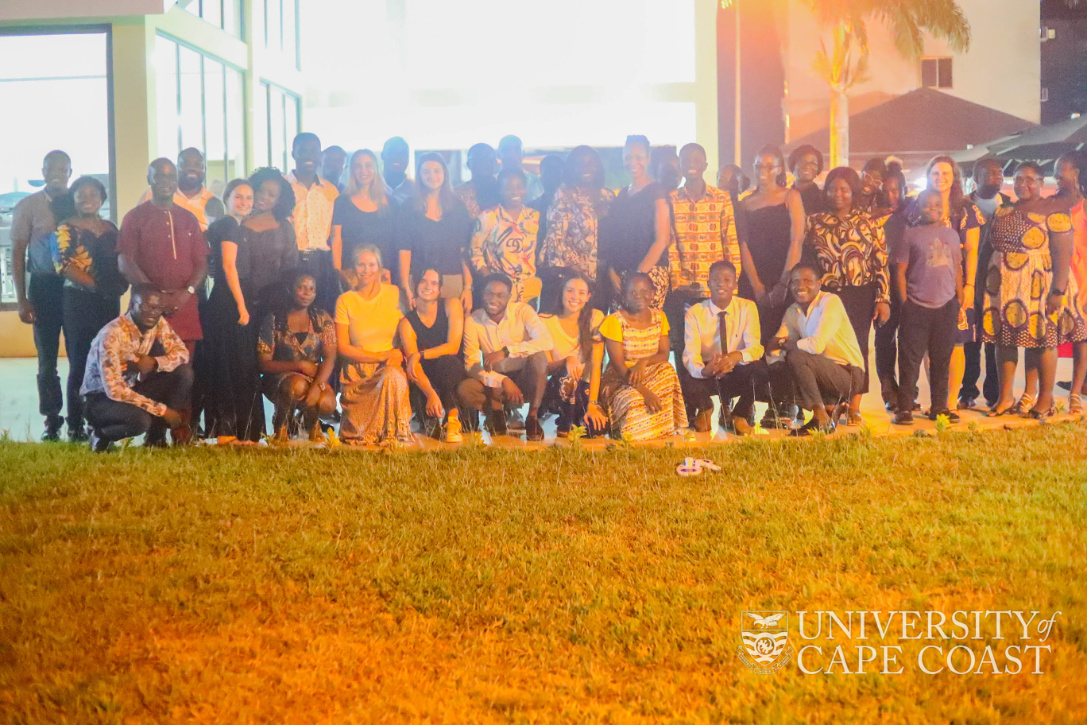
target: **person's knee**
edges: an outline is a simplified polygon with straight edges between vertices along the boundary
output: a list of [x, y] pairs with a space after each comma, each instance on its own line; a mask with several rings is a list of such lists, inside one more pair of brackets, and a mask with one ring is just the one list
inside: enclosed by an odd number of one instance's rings
[[293, 376], [283, 383], [286, 387], [286, 393], [290, 400], [295, 401], [303, 399], [306, 395], [309, 388], [309, 384], [307, 380], [299, 376]]
[[193, 367], [189, 364], [184, 364], [177, 367], [173, 372], [175, 388], [180, 392], [187, 395], [193, 386], [194, 376]]
[[803, 368], [809, 368], [814, 358], [812, 354], [802, 350], [797, 349], [789, 351], [785, 358], [785, 362], [787, 369], [791, 372]]
[[472, 378], [466, 378], [459, 383], [456, 388], [455, 393], [457, 400], [462, 407], [478, 410], [482, 410], [484, 403], [484, 392], [482, 383]]
[[137, 409], [132, 415], [128, 422], [128, 435], [125, 437], [135, 437], [147, 433], [155, 423], [156, 417], [141, 409]]
[[331, 391], [327, 390], [319, 397], [318, 406], [318, 412], [320, 416], [327, 416], [336, 410], [336, 401], [335, 396]]

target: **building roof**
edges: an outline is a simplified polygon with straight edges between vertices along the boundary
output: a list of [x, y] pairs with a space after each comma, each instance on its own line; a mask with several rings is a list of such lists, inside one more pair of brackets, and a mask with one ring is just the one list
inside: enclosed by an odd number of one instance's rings
[[[866, 156], [919, 154], [932, 155], [951, 152], [1023, 131], [1036, 126], [1032, 122], [929, 88], [921, 88], [850, 116], [850, 153], [859, 157]], [[824, 150], [829, 149], [829, 130], [825, 128], [790, 142], [790, 148], [807, 143]]]

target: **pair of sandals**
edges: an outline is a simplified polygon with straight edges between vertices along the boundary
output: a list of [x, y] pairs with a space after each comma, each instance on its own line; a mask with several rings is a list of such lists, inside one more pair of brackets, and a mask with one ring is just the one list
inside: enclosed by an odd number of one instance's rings
[[1055, 406], [1051, 406], [1047, 411], [1041, 411], [1034, 409], [1035, 399], [1033, 395], [1028, 394], [1024, 394], [1017, 402], [1002, 411], [997, 409], [995, 406], [989, 410], [988, 417], [1000, 417], [1004, 415], [1018, 415], [1021, 417], [1034, 420], [1039, 420], [1052, 417], [1056, 415], [1056, 411]]

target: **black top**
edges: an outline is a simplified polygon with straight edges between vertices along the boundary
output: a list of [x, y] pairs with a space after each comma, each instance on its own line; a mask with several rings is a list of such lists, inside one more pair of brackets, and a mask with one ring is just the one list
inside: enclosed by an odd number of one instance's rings
[[427, 327], [420, 318], [417, 310], [410, 311], [405, 317], [415, 332], [417, 339], [417, 346], [420, 351], [440, 346], [448, 342], [449, 320], [445, 307], [445, 300], [438, 300], [437, 312], [433, 326]]
[[[91, 262], [85, 271], [95, 280], [96, 288], [93, 293], [105, 298], [118, 298], [128, 289], [128, 283], [119, 272], [117, 246], [120, 231], [111, 223], [106, 221], [108, 228], [99, 236], [89, 230], [68, 223], [70, 239], [68, 248], [73, 252], [82, 247]], [[64, 287], [90, 292], [85, 288], [69, 279], [65, 278]]]
[[[635, 269], [639, 266], [656, 240], [656, 204], [659, 199], [670, 199], [663, 186], [656, 182], [652, 182], [639, 191], [632, 194], [626, 186], [619, 192], [606, 217], [600, 221], [600, 255], [608, 266], [619, 272]], [[667, 266], [667, 255], [662, 254], [656, 266]]]
[[341, 236], [342, 244], [341, 263], [344, 268], [351, 267], [351, 254], [356, 247], [367, 244], [374, 245], [381, 251], [383, 266], [394, 273], [398, 256], [393, 211], [389, 208], [380, 211], [370, 212], [362, 211], [354, 204], [349, 196], [341, 195], [335, 200], [332, 224], [341, 226]]
[[823, 191], [816, 183], [802, 190], [798, 190], [807, 216], [819, 213], [825, 210], [825, 199]]
[[448, 209], [444, 209], [441, 220], [434, 221], [414, 209], [410, 202], [402, 207], [396, 222], [398, 249], [412, 251], [412, 271], [421, 269], [423, 265], [432, 265], [442, 274], [459, 275], [463, 273], [462, 263], [466, 258], [466, 251], [470, 238], [473, 224], [463, 203], [457, 200]]
[[259, 304], [268, 302], [277, 287], [285, 283], [284, 277], [287, 272], [297, 267], [299, 258], [294, 228], [291, 222], [283, 221], [276, 227], [259, 233], [241, 225], [235, 241], [238, 247], [236, 264], [240, 282], [247, 300], [254, 308]]
[[205, 235], [210, 248], [210, 253], [207, 259], [208, 273], [217, 283], [221, 281], [225, 284], [225, 279], [222, 275], [222, 255], [221, 246], [223, 241], [236, 242], [239, 225], [234, 217], [228, 215], [218, 219], [209, 226]]
[[[746, 243], [760, 281], [768, 291], [778, 283], [784, 272], [791, 240], [792, 228], [790, 209], [784, 204], [760, 208], [743, 214], [745, 218]], [[741, 296], [747, 297], [754, 294], [748, 281], [746, 288], [742, 289]]]

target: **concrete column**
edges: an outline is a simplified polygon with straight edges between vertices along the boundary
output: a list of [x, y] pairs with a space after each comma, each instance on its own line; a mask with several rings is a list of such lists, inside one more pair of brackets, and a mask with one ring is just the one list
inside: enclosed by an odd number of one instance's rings
[[111, 65], [113, 74], [112, 110], [114, 134], [114, 169], [116, 190], [112, 206], [115, 211], [118, 225], [126, 212], [135, 206], [147, 187], [147, 168], [156, 151], [157, 141], [153, 136], [157, 128], [155, 74], [152, 65], [155, 38], [154, 29], [143, 17], [132, 17], [113, 24]]

